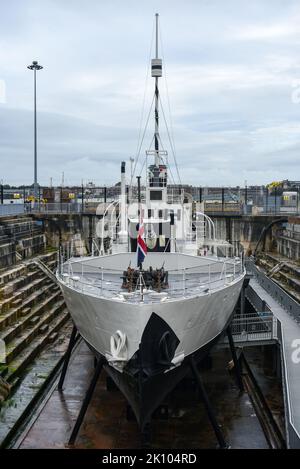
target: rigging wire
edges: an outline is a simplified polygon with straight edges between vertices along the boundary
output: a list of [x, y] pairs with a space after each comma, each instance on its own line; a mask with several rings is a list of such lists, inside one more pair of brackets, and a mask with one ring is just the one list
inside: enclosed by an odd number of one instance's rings
[[[172, 138], [172, 144], [171, 146], [177, 173], [180, 184], [181, 184], [181, 180], [177, 162], [176, 151], [176, 150], [173, 127], [172, 115], [171, 110], [169, 93], [166, 75], [167, 75], [166, 61], [165, 60], [163, 44], [162, 35], [160, 24], [159, 25], [159, 32], [161, 47], [162, 57], [165, 71], [164, 78], [166, 90], [167, 99], [169, 115], [170, 123], [171, 138], [169, 137], [170, 143], [171, 145], [171, 140]], [[161, 103], [162, 110], [163, 110], [162, 101]]]
[[[141, 116], [139, 133], [134, 166], [130, 181], [130, 186], [132, 186], [133, 179], [136, 169], [140, 155], [141, 150], [144, 140], [150, 117], [152, 110], [155, 97], [155, 92], [152, 99], [152, 100], [150, 109], [147, 118], [143, 134], [141, 139], [142, 122], [144, 117], [144, 112], [146, 96], [147, 91], [149, 74], [154, 35], [154, 27], [155, 23], [153, 22], [151, 45], [150, 50], [148, 62], [149, 64], [147, 71], [145, 88], [143, 102], [143, 107]], [[160, 94], [159, 95], [159, 100], [161, 107], [164, 120], [172, 153], [180, 185], [182, 184], [178, 167], [176, 156], [175, 144], [173, 132], [173, 127], [172, 123], [170, 102], [168, 88], [167, 84], [166, 75], [165, 76], [165, 83], [167, 94], [168, 107], [170, 120], [170, 127], [171, 133], [170, 133], [163, 106]], [[166, 165], [169, 169], [171, 178], [175, 186], [176, 184], [175, 179], [169, 162], [167, 158], [165, 159]], [[162, 54], [163, 60], [165, 64], [164, 56], [161, 29], [159, 25], [159, 31]], [[160, 135], [159, 134], [159, 138], [161, 146], [164, 150]], [[145, 160], [140, 173], [141, 174], [145, 165]], [[151, 148], [154, 138], [154, 136], [151, 141], [150, 148]]]
[[150, 116], [151, 114], [155, 96], [155, 94], [154, 93], [152, 100], [151, 106], [149, 111], [146, 123], [143, 134], [138, 151], [138, 153], [135, 160], [135, 164], [134, 167], [130, 181], [130, 187], [132, 184], [133, 176], [134, 176], [137, 164], [140, 154], [141, 149], [144, 139], [148, 125]]
[[[176, 184], [176, 182], [174, 177], [173, 174], [171, 167], [168, 160], [167, 155], [165, 158], [165, 163], [169, 170], [172, 181], [175, 186]], [[160, 135], [159, 136], [160, 145], [161, 145], [163, 151], [165, 151]], [[163, 159], [162, 155], [160, 158]]]
[[[140, 171], [139, 176], [141, 176], [143, 170], [146, 162], [146, 158], [145, 158]], [[151, 149], [154, 139], [154, 134], [151, 141], [151, 142], [148, 148]]]
[[[144, 92], [143, 99], [142, 110], [140, 120], [139, 131], [137, 143], [137, 146], [135, 154], [135, 160], [138, 159], [140, 150], [140, 141], [142, 129], [142, 125], [144, 117], [145, 105], [146, 97], [148, 86], [150, 66], [151, 62], [151, 58], [153, 46], [154, 36], [155, 24], [155, 20], [153, 19], [152, 33], [150, 49], [149, 51], [148, 64], [146, 76]], [[130, 185], [132, 184], [132, 180], [136, 166], [136, 164], [135, 164], [130, 183]]]
[[141, 167], [141, 169], [139, 175], [140, 177], [142, 173], [145, 165], [146, 159], [144, 159], [144, 161]]
[[176, 158], [174, 151], [173, 145], [170, 134], [166, 119], [163, 106], [160, 97], [159, 98], [160, 102], [163, 116], [167, 132], [173, 156], [177, 173], [177, 174], [179, 181], [180, 185], [182, 184], [177, 163]]

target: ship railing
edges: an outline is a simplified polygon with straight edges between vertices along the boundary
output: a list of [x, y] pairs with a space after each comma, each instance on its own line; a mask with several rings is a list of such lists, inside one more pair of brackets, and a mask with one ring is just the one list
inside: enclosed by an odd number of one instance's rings
[[[173, 297], [182, 297], [192, 296], [196, 293], [207, 293], [228, 285], [242, 275], [244, 271], [244, 267], [241, 259], [237, 258], [223, 261], [198, 265], [194, 267], [168, 270], [168, 287], [160, 289]], [[92, 293], [99, 297], [126, 292], [126, 289], [122, 289], [122, 279], [124, 275], [124, 270], [114, 269], [93, 266], [84, 261], [78, 260], [70, 259], [60, 266], [58, 272], [59, 279], [73, 288], [82, 292]], [[132, 285], [132, 290], [138, 292], [138, 282]]]

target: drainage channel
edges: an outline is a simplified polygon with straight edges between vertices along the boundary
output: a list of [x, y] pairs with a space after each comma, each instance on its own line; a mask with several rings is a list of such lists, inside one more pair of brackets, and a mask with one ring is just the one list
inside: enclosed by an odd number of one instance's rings
[[281, 430], [274, 417], [263, 394], [257, 381], [245, 356], [242, 352], [240, 359], [243, 369], [243, 380], [245, 389], [249, 396], [258, 418], [270, 449], [286, 449], [286, 443]]

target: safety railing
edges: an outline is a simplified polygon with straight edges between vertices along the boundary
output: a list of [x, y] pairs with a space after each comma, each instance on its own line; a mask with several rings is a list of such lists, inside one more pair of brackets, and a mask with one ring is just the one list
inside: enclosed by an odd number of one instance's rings
[[[159, 301], [163, 298], [186, 297], [209, 293], [213, 291], [224, 287], [230, 284], [244, 274], [244, 267], [241, 259], [233, 259], [197, 265], [191, 268], [175, 269], [169, 269], [167, 273], [167, 285], [161, 287], [161, 296], [157, 295], [153, 292], [153, 297]], [[136, 271], [132, 286], [132, 295], [126, 295], [128, 291], [122, 288], [122, 280], [125, 274], [123, 270], [92, 266], [88, 261], [74, 260], [71, 259], [66, 262], [59, 265], [57, 274], [60, 281], [79, 291], [92, 294], [99, 297], [106, 296], [104, 297], [120, 294], [125, 294], [126, 300], [134, 299], [134, 294], [139, 295], [145, 295], [146, 288], [141, 289], [138, 275], [140, 271]]]
[[20, 215], [25, 213], [25, 209], [24, 204], [0, 204], [0, 217], [3, 217], [16, 215]]
[[81, 203], [55, 202], [53, 203], [36, 203], [29, 207], [28, 210], [34, 213], [36, 212], [48, 214], [55, 213], [65, 213], [63, 214], [79, 213], [83, 211], [84, 208]]
[[247, 342], [257, 342], [274, 341], [278, 340], [278, 331], [277, 333], [278, 322], [276, 318], [270, 311], [266, 312], [255, 314], [239, 316], [235, 316], [231, 324], [231, 329], [234, 336], [234, 340], [236, 343]]

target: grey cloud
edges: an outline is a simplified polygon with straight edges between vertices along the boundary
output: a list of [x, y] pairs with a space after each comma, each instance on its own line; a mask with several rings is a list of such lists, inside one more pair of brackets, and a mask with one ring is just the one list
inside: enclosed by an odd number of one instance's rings
[[[300, 32], [296, 27], [300, 14], [298, 1], [260, 0], [245, 3], [238, 0], [188, 1], [183, 5], [180, 0], [112, 2], [69, 0], [13, 0], [2, 5], [0, 24], [0, 77], [6, 81], [7, 104], [0, 104], [0, 135], [1, 179], [11, 183], [32, 183], [32, 76], [25, 66], [36, 57], [45, 67], [38, 77], [39, 181], [47, 184], [51, 175], [58, 184], [63, 170], [69, 183], [80, 183], [82, 179], [94, 179], [97, 184], [113, 183], [119, 179], [119, 164], [135, 154], [154, 14], [157, 8], [161, 15], [162, 33], [168, 85], [170, 93], [175, 142], [183, 182], [204, 185], [242, 185], [247, 178], [249, 183], [266, 183], [278, 177], [299, 179], [300, 165], [300, 138], [297, 126], [300, 121], [300, 104], [293, 104], [291, 98], [293, 80], [300, 78], [299, 42]], [[142, 152], [142, 156], [150, 140], [154, 125], [151, 121]], [[145, 105], [150, 105], [154, 84], [150, 81]], [[163, 146], [168, 147], [166, 131], [162, 128]], [[168, 115], [168, 104], [164, 96], [165, 111]], [[161, 83], [164, 92], [164, 78]]]

